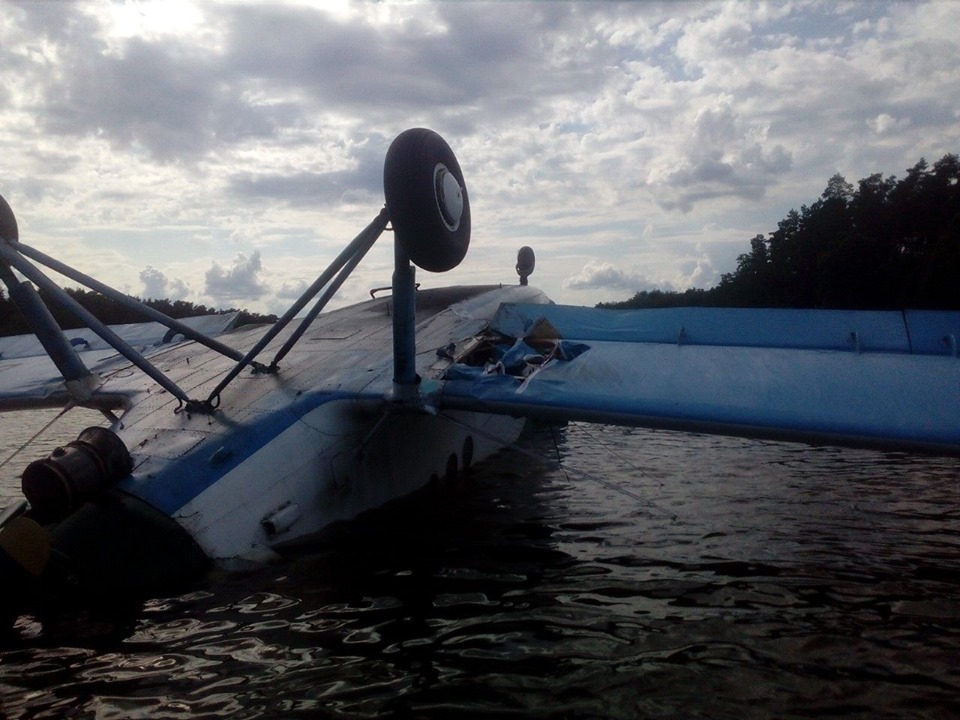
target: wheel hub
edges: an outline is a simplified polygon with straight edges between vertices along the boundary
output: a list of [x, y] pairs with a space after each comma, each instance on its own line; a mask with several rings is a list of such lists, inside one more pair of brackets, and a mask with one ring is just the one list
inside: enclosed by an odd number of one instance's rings
[[464, 204], [462, 188], [454, 175], [442, 164], [437, 164], [434, 174], [434, 183], [438, 208], [444, 223], [450, 231], [455, 231], [459, 226]]

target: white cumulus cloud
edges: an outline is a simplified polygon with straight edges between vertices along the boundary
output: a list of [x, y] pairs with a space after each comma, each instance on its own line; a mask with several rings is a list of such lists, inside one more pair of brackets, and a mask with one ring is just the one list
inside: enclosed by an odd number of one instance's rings
[[872, 119], [867, 121], [867, 125], [878, 135], [884, 135], [908, 127], [911, 123], [910, 118], [897, 118], [886, 113], [881, 113]]
[[141, 296], [146, 299], [157, 299], [182, 300], [190, 296], [190, 289], [184, 281], [178, 278], [171, 279], [158, 269], [148, 265], [144, 270], [140, 272], [139, 278], [143, 285]]
[[614, 289], [634, 292], [656, 288], [667, 289], [672, 289], [672, 287], [663, 288], [663, 283], [652, 281], [641, 273], [619, 268], [608, 262], [588, 261], [578, 273], [565, 279], [563, 283], [565, 287], [574, 290]]
[[263, 270], [260, 251], [256, 250], [248, 257], [243, 253], [238, 253], [229, 267], [224, 268], [216, 262], [205, 272], [205, 293], [216, 300], [229, 302], [244, 299], [255, 299], [265, 295], [269, 292], [269, 287], [260, 279], [260, 275]]

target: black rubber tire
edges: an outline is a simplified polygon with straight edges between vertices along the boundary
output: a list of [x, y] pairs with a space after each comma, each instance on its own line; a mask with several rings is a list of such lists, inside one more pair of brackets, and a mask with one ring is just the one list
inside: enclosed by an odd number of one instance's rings
[[19, 240], [18, 225], [14, 214], [10, 206], [4, 198], [0, 195], [0, 238], [7, 240]]
[[[387, 210], [395, 233], [395, 237], [415, 265], [430, 272], [444, 272], [457, 266], [466, 255], [469, 245], [471, 228], [469, 202], [462, 172], [453, 151], [440, 135], [430, 129], [414, 128], [403, 132], [394, 140], [387, 152], [384, 165], [384, 190]], [[462, 210], [457, 222], [452, 222], [442, 214], [437, 195], [437, 172], [439, 166], [444, 166], [447, 172], [454, 177], [459, 185], [462, 198]]]

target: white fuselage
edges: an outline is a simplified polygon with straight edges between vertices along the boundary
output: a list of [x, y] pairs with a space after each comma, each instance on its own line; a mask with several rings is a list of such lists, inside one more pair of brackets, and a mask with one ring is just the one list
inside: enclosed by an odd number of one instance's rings
[[[119, 487], [166, 513], [185, 528], [208, 556], [224, 565], [271, 560], [279, 549], [303, 541], [334, 522], [347, 519], [413, 491], [435, 478], [453, 475], [515, 440], [524, 425], [520, 419], [465, 411], [439, 414], [391, 402], [392, 373], [390, 299], [371, 301], [321, 315], [286, 358], [278, 375], [245, 373], [223, 391], [218, 409], [211, 414], [176, 411], [177, 401], [147, 384], [130, 396], [130, 407], [114, 429], [133, 455], [135, 470]], [[436, 351], [472, 337], [486, 325], [502, 302], [547, 302], [546, 296], [531, 287], [426, 291], [419, 293], [417, 321], [417, 371], [426, 387], [450, 364], [449, 356]], [[194, 397], [213, 387], [233, 362], [189, 342], [155, 357], [153, 362]], [[224, 339], [242, 349], [253, 345], [263, 330], [241, 331]], [[267, 359], [286, 337], [282, 334], [263, 354]]]

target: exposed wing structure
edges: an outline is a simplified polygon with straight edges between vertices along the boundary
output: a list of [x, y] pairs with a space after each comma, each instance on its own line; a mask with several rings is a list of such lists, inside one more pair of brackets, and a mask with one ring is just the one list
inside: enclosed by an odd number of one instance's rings
[[[63, 377], [34, 334], [0, 337], [0, 411], [46, 406], [62, 406], [70, 399]], [[117, 368], [129, 366], [129, 362], [93, 331], [88, 328], [79, 328], [65, 333], [87, 368], [95, 375], [103, 375]], [[184, 340], [183, 336], [176, 333], [157, 321], [109, 326], [113, 331], [147, 358], [164, 351]], [[233, 328], [239, 313], [234, 312], [215, 315], [206, 315], [182, 319], [181, 322], [211, 338], [219, 336]], [[115, 392], [124, 392], [123, 381], [115, 381], [111, 386]]]
[[932, 311], [880, 312], [693, 308], [633, 311], [617, 311], [561, 306], [504, 305], [491, 325], [491, 332], [449, 369], [436, 401], [440, 408], [462, 408], [557, 420], [570, 419], [804, 441], [960, 454], [960, 359], [957, 355], [960, 313]]

